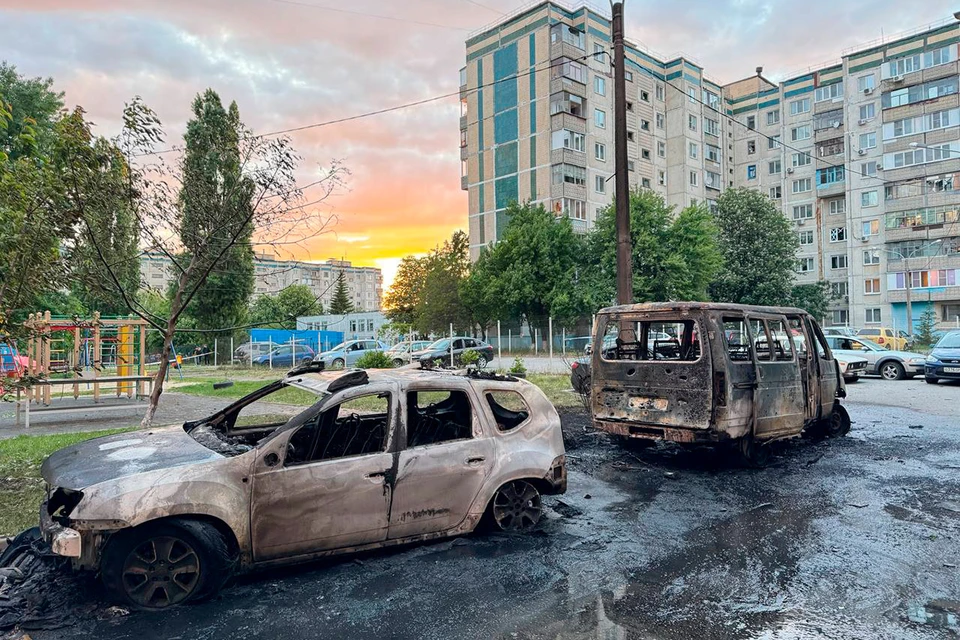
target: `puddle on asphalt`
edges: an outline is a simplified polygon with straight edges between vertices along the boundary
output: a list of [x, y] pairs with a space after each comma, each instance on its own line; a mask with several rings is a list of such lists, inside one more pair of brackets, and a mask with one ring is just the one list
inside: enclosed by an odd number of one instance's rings
[[908, 610], [908, 618], [912, 622], [940, 629], [946, 629], [956, 632], [960, 632], [960, 601], [944, 600], [935, 600], [925, 604], [914, 604]]

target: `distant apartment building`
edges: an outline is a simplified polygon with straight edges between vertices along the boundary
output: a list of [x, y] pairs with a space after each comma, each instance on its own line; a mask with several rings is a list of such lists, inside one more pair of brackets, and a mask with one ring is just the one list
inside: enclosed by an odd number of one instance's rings
[[[379, 268], [354, 266], [348, 261], [330, 259], [323, 263], [277, 260], [272, 254], [258, 253], [255, 257], [255, 282], [254, 297], [265, 294], [276, 294], [290, 285], [299, 284], [308, 286], [325, 308], [329, 307], [335, 291], [337, 279], [342, 272], [355, 309], [359, 311], [379, 311], [382, 297], [382, 274]], [[145, 287], [164, 292], [174, 276], [170, 259], [159, 253], [147, 253], [141, 259], [141, 279]]]
[[[684, 56], [664, 57], [627, 45], [628, 170], [631, 185], [655, 189], [678, 209], [699, 201], [712, 205], [724, 188], [746, 186], [760, 190], [778, 203], [798, 234], [798, 282], [828, 281], [837, 297], [825, 322], [838, 325], [906, 327], [907, 272], [914, 326], [927, 306], [933, 308], [941, 327], [960, 324], [960, 109], [958, 56], [960, 24], [953, 20], [844, 52], [839, 60], [775, 83], [757, 74], [723, 85], [706, 77], [701, 66]], [[515, 13], [471, 36], [466, 43], [466, 66], [461, 72], [461, 136], [462, 188], [468, 191], [471, 257], [500, 236], [507, 221], [504, 209], [511, 200], [540, 202], [557, 215], [569, 217], [577, 230], [586, 231], [613, 198], [613, 87], [610, 22], [600, 9], [545, 1]]]

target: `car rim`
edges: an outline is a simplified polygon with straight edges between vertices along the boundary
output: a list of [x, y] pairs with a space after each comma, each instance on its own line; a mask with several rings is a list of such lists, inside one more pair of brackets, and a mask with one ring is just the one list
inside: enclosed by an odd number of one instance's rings
[[148, 539], [131, 551], [124, 564], [122, 574], [123, 587], [129, 598], [138, 605], [149, 608], [161, 608], [177, 604], [187, 599], [195, 589], [200, 577], [200, 564], [198, 555], [192, 547], [181, 539], [167, 535]]
[[482, 368], [486, 366], [487, 362], [486, 358], [484, 356], [480, 356], [477, 361], [477, 364], [478, 368]]
[[343, 368], [345, 363], [342, 359], [337, 359], [333, 361], [332, 366], [333, 369], [341, 369]]
[[537, 489], [527, 482], [523, 481], [515, 481], [500, 488], [494, 498], [493, 511], [494, 518], [499, 528], [505, 531], [520, 531], [532, 529], [538, 522], [542, 513], [542, 506], [541, 497]]
[[400, 359], [395, 359], [394, 361], [394, 365], [398, 367], [403, 365], [404, 364], [402, 360]]
[[882, 376], [886, 379], [890, 380], [894, 380], [898, 378], [898, 372], [896, 366], [891, 364], [883, 366]]

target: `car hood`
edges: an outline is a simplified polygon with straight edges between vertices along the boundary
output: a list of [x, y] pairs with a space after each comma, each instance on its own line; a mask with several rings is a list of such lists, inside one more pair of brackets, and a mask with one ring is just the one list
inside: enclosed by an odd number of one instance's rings
[[946, 358], [951, 360], [960, 358], [960, 348], [939, 348], [932, 351], [931, 355], [941, 360]]
[[844, 362], [848, 364], [855, 362], [867, 362], [867, 359], [861, 356], [855, 355], [848, 353], [834, 353], [834, 357], [839, 361]]
[[927, 357], [922, 354], [912, 352], [893, 350], [886, 350], [878, 352], [881, 356], [892, 355], [904, 360], [917, 359], [923, 360]]
[[344, 357], [345, 353], [344, 351], [325, 351], [316, 356], [316, 357], [321, 359], [325, 358], [338, 357]]
[[179, 426], [129, 432], [88, 440], [56, 451], [45, 460], [41, 468], [42, 477], [50, 486], [78, 490], [110, 480], [152, 471], [222, 459], [221, 455], [199, 444]]

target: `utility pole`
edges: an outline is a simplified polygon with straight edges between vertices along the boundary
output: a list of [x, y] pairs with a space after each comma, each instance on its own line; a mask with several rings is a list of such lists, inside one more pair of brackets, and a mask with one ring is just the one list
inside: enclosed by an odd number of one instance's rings
[[629, 199], [629, 181], [627, 147], [627, 124], [624, 38], [623, 2], [615, 2], [612, 7], [612, 32], [614, 48], [614, 82], [615, 116], [614, 120], [615, 146], [615, 200], [617, 243], [616, 248], [617, 280], [617, 302], [622, 305], [632, 303], [632, 274]]

